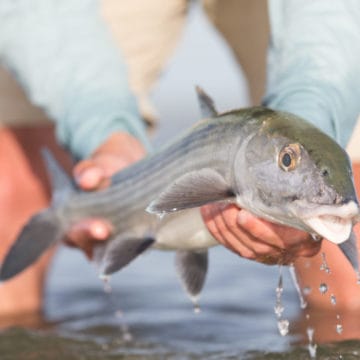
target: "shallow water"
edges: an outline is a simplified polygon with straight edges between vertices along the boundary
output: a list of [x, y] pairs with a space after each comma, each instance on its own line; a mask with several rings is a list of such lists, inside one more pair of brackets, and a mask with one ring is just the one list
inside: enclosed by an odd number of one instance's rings
[[[275, 295], [279, 272], [278, 268], [255, 264], [243, 260], [221, 248], [211, 250], [210, 259], [211, 263], [207, 281], [200, 300], [201, 314], [195, 314], [191, 302], [183, 291], [175, 273], [173, 262], [173, 253], [152, 252], [143, 256], [111, 279], [112, 294], [105, 294], [101, 280], [97, 279], [95, 270], [77, 251], [66, 249], [61, 250], [50, 276], [46, 304], [46, 314], [44, 319], [21, 319], [36, 330], [24, 330], [13, 328], [2, 332], [0, 338], [0, 359], [197, 359], [310, 359], [306, 345], [295, 345], [299, 340], [296, 317], [300, 310], [298, 297], [288, 274], [284, 269], [284, 290], [282, 299], [285, 309], [283, 316], [290, 320], [290, 334], [284, 337], [279, 335], [274, 311]], [[350, 342], [336, 345], [319, 346], [317, 359], [346, 359], [360, 359], [360, 342]]]

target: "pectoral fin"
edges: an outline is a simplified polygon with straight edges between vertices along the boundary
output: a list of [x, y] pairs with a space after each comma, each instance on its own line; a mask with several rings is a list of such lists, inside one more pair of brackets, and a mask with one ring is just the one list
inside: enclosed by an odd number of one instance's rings
[[194, 298], [198, 296], [202, 289], [205, 282], [206, 275], [208, 267], [208, 251], [195, 252], [185, 251], [176, 251], [176, 257], [175, 262], [177, 271], [184, 286], [189, 295]]
[[215, 170], [209, 168], [205, 168], [198, 171], [192, 171], [182, 176], [167, 188], [154, 200], [150, 204], [147, 208], [146, 211], [150, 213], [161, 214], [201, 206], [209, 203], [232, 198], [234, 194], [222, 176]]
[[0, 274], [0, 280], [3, 281], [10, 279], [24, 270], [38, 259], [42, 253], [61, 238], [62, 232], [62, 227], [60, 222], [51, 210], [46, 210], [32, 217], [29, 222], [25, 225], [16, 241], [10, 249], [1, 267]]
[[349, 261], [352, 266], [357, 273], [359, 270], [358, 250], [357, 245], [357, 241], [356, 236], [354, 231], [352, 229], [349, 239], [339, 245], [340, 248], [343, 253]]
[[119, 270], [128, 264], [147, 249], [156, 241], [152, 238], [144, 238], [128, 237], [121, 235], [113, 239], [110, 239], [108, 244], [105, 249], [101, 263], [101, 275], [109, 275]]

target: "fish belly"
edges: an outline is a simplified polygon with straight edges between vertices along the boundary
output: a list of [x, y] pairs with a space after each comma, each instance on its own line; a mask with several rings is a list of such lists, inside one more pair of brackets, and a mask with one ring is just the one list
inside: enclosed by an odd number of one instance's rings
[[206, 249], [219, 244], [211, 235], [204, 224], [200, 213], [199, 208], [195, 208], [165, 215], [161, 220], [156, 235], [156, 241], [153, 247], [154, 248], [162, 250], [197, 250]]

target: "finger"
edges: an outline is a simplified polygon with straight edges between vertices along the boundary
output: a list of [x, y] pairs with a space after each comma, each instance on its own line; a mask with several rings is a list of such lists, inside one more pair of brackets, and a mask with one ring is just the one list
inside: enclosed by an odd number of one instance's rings
[[106, 175], [104, 169], [91, 159], [87, 159], [78, 163], [74, 168], [74, 171], [73, 171], [75, 179], [79, 186], [84, 190], [94, 190], [100, 188], [106, 178]]
[[[260, 237], [278, 246], [282, 250], [279, 263], [285, 264], [289, 264], [295, 261], [299, 257], [311, 257], [315, 255], [320, 251], [321, 245], [321, 241], [315, 242], [308, 233], [292, 228], [272, 223], [256, 218], [251, 214], [244, 210], [242, 214], [239, 214], [240, 222], [244, 228], [252, 232], [256, 237]], [[263, 255], [267, 255], [265, 252]]]
[[247, 257], [252, 256], [248, 249], [239, 242], [235, 245], [233, 241], [229, 242], [229, 237], [224, 236], [224, 232], [221, 229], [226, 225], [221, 223], [221, 215], [219, 207], [210, 205], [201, 207], [201, 213], [204, 221], [208, 229], [214, 238], [230, 250], [236, 253], [241, 256]]
[[104, 221], [95, 219], [87, 219], [76, 224], [68, 231], [65, 237], [64, 241], [70, 246], [79, 248], [83, 250], [89, 258], [91, 258], [94, 246], [100, 242], [107, 240], [111, 233], [111, 228], [108, 223]]
[[293, 245], [296, 245], [305, 241], [311, 240], [310, 235], [302, 231], [292, 228], [281, 225], [271, 223], [267, 221], [259, 219], [247, 211], [243, 210], [238, 213], [237, 221], [239, 225], [245, 230], [249, 233], [256, 238], [260, 239], [266, 239], [266, 242], [275, 246], [279, 248], [289, 248]]
[[279, 256], [279, 249], [272, 247], [253, 238], [239, 227], [237, 223], [237, 215], [239, 208], [233, 205], [222, 206], [217, 204], [217, 205], [208, 206], [203, 213], [205, 223], [207, 223], [209, 230], [216, 239], [225, 246], [234, 252], [248, 259], [255, 259], [259, 254], [263, 254], [271, 256]]
[[[225, 246], [234, 252], [245, 258], [250, 259], [255, 259], [255, 254], [249, 246], [247, 246], [246, 241], [244, 241], [242, 234], [235, 235], [234, 226], [236, 219], [236, 215], [239, 210], [231, 206], [222, 208], [218, 206], [213, 206], [213, 211], [215, 214], [213, 221], [214, 221], [217, 234], [222, 239]], [[227, 219], [223, 216], [225, 211], [227, 215]]]
[[[258, 256], [261, 255], [278, 256], [282, 250], [275, 246], [270, 243], [263, 241], [263, 239], [258, 238], [241, 227], [239, 225], [237, 219], [239, 212], [245, 211], [233, 205], [231, 207], [227, 207], [222, 210], [221, 214], [228, 231], [232, 233], [235, 239], [241, 239], [242, 243], [248, 248], [252, 251]], [[263, 226], [261, 223], [258, 225]]]
[[108, 223], [102, 220], [94, 219], [87, 219], [73, 225], [67, 234], [67, 238], [75, 244], [80, 241], [84, 238], [89, 238], [97, 240], [104, 240], [108, 238], [111, 233], [111, 229]]

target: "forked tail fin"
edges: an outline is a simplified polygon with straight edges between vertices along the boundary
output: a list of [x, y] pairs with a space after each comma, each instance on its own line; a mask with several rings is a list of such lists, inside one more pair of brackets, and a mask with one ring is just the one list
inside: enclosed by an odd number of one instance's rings
[[42, 253], [52, 245], [61, 239], [63, 231], [62, 223], [56, 213], [56, 208], [64, 203], [68, 198], [70, 194], [77, 190], [72, 180], [61, 167], [48, 149], [43, 149], [42, 153], [50, 179], [52, 186], [52, 200], [51, 207], [33, 216], [23, 228], [20, 233], [16, 241], [10, 249], [3, 262], [0, 269], [0, 281], [4, 281], [13, 277], [24, 270], [39, 258]]
[[61, 222], [57, 218], [52, 210], [46, 210], [33, 216], [27, 224], [25, 225], [16, 241], [10, 249], [3, 262], [0, 269], [0, 281], [5, 281], [15, 276], [24, 270], [39, 258], [42, 253], [61, 238], [62, 232]]

